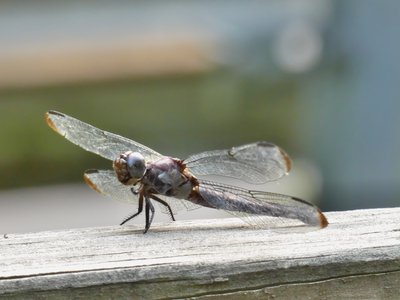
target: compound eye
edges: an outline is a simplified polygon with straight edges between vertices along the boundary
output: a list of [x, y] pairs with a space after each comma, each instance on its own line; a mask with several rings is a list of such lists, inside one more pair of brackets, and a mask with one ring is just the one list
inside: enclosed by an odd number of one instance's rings
[[130, 175], [134, 178], [140, 179], [138, 178], [140, 178], [144, 175], [146, 167], [145, 165], [145, 161], [144, 156], [137, 152], [132, 152], [128, 154], [126, 159], [127, 163], [127, 167]]

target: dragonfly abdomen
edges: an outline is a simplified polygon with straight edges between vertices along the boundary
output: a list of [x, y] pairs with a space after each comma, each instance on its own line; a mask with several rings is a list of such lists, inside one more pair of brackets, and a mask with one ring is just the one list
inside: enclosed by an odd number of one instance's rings
[[212, 207], [229, 211], [246, 213], [250, 214], [261, 215], [299, 220], [306, 224], [314, 226], [326, 227], [328, 223], [325, 217], [316, 206], [303, 200], [289, 196], [265, 192], [256, 192], [223, 185], [201, 182], [199, 185], [199, 195]]

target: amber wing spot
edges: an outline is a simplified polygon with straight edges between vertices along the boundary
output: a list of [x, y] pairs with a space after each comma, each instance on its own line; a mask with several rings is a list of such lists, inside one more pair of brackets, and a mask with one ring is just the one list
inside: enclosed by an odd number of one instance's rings
[[61, 135], [63, 135], [63, 133], [62, 133], [54, 122], [53, 120], [53, 116], [59, 116], [63, 117], [65, 116], [61, 114], [53, 111], [48, 111], [50, 112], [46, 112], [45, 117], [47, 123], [49, 127], [53, 129], [53, 130]]
[[50, 116], [49, 112], [46, 112], [45, 117], [47, 123], [49, 127], [53, 129], [54, 131], [58, 132], [58, 130], [54, 123], [53, 122], [51, 118], [51, 114]]
[[327, 219], [324, 214], [320, 211], [319, 210], [320, 223], [320, 227], [323, 228], [327, 227], [328, 225], [329, 224]]
[[95, 183], [90, 179], [90, 173], [92, 173], [95, 171], [86, 171], [88, 172], [84, 173], [84, 177], [83, 177], [85, 182], [86, 182], [87, 185], [97, 192], [101, 194], [102, 194], [102, 193]]
[[284, 159], [286, 163], [286, 168], [287, 170], [285, 171], [289, 172], [291, 170], [292, 166], [292, 162], [289, 156], [288, 155], [283, 149], [279, 148], [280, 152]]

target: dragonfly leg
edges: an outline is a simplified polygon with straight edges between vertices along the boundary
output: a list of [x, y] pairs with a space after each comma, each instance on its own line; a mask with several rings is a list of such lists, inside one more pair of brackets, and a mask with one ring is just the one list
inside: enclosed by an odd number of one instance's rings
[[[146, 217], [145, 224], [145, 229], [143, 233], [145, 234], [149, 229], [153, 220], [155, 210], [153, 205], [148, 197], [145, 197], [145, 219]], [[150, 213], [151, 211], [151, 215]]]
[[171, 208], [167, 202], [161, 199], [154, 195], [149, 196], [154, 200], [163, 205], [167, 208], [169, 213], [172, 220], [175, 221], [175, 216], [174, 218], [173, 212]]
[[[121, 225], [123, 225], [124, 224], [138, 215], [143, 211], [143, 195], [141, 195], [139, 196], [138, 207], [138, 211], [136, 213], [129, 216], [124, 219], [120, 224]], [[132, 187], [132, 192], [135, 193], [133, 189]]]

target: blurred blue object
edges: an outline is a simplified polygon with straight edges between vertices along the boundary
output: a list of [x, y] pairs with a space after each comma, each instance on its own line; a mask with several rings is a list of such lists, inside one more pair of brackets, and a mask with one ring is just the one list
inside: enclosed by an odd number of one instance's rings
[[400, 1], [390, 1], [378, 2], [371, 1], [336, 1], [336, 17], [330, 32], [327, 51], [334, 54], [338, 67], [330, 72], [323, 72], [304, 85], [304, 94], [300, 105], [302, 109], [303, 125], [298, 127], [301, 142], [308, 153], [312, 153], [322, 169], [325, 181], [323, 197], [326, 209], [350, 209], [354, 208], [396, 206], [400, 205], [400, 133], [400, 91], [399, 87], [400, 69], [400, 36], [398, 30], [400, 23], [398, 15], [400, 8]]

